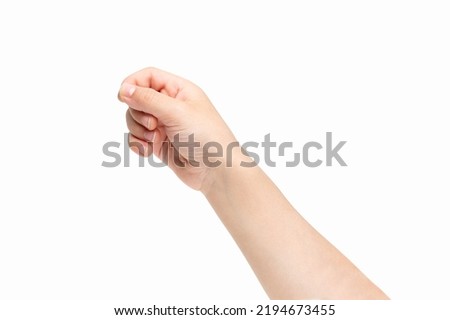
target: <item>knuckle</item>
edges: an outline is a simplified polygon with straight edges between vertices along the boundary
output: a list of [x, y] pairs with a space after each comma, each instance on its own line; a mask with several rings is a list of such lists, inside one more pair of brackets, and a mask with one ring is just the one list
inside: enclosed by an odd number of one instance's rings
[[127, 123], [129, 123], [131, 119], [130, 109], [127, 109], [125, 113], [125, 118]]
[[156, 70], [156, 68], [152, 66], [148, 66], [150, 67], [145, 68], [146, 71], [151, 72]]
[[127, 110], [126, 116], [126, 120], [127, 126], [129, 130], [134, 132], [136, 127], [136, 123], [131, 114], [130, 110]]

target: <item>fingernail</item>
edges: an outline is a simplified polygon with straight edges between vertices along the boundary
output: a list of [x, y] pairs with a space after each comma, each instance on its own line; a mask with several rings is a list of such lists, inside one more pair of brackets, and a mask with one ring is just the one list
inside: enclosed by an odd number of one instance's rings
[[144, 137], [147, 141], [152, 142], [154, 137], [154, 131], [149, 131], [145, 133], [144, 132]]
[[127, 97], [131, 97], [135, 91], [136, 90], [136, 86], [133, 85], [128, 83], [123, 83], [121, 87], [121, 91], [123, 95]]
[[151, 117], [146, 115], [142, 117], [144, 118], [143, 119], [142, 121], [144, 125], [145, 123], [146, 128], [149, 130], [151, 130]]

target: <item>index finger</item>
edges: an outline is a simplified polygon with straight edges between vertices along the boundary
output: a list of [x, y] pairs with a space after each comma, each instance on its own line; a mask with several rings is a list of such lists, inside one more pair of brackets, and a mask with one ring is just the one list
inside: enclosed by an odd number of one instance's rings
[[174, 98], [187, 86], [191, 85], [193, 84], [189, 81], [180, 77], [170, 73], [153, 67], [149, 67], [132, 74], [126, 78], [123, 82], [133, 84], [142, 87], [150, 88]]

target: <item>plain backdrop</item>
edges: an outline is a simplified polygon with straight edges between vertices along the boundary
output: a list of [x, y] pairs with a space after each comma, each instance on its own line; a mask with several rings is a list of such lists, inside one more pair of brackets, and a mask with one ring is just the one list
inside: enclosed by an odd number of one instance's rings
[[286, 168], [281, 157], [276, 168], [263, 167], [302, 215], [393, 299], [450, 299], [449, 167], [450, 9], [447, 1], [379, 1], [1, 1], [0, 6], [0, 136], [0, 299], [266, 299], [265, 294], [239, 250], [201, 194], [187, 188], [168, 168], [138, 167], [138, 156], [131, 156], [131, 167], [103, 168], [100, 163], [108, 159], [101, 150], [109, 140], [123, 143], [125, 107], [116, 98], [121, 81], [129, 74], [147, 66], [155, 66], [190, 79], [204, 89], [240, 141], [261, 141], [268, 132], [275, 142], [292, 141], [297, 152], [308, 140], [324, 143], [326, 131], [333, 132], [333, 139], [348, 141], [340, 153], [349, 166]]

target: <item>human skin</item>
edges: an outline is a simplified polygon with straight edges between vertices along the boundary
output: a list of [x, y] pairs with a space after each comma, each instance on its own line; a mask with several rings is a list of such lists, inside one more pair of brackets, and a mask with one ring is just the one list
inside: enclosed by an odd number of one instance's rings
[[[240, 164], [253, 161], [238, 147], [232, 148], [231, 159], [226, 159], [227, 155], [217, 156], [210, 162], [220, 161], [220, 165], [213, 167], [205, 165], [203, 147], [209, 142], [218, 142], [225, 151], [230, 144], [238, 145], [235, 137], [203, 91], [190, 81], [155, 68], [146, 68], [126, 78], [121, 85], [118, 98], [129, 106], [126, 116], [131, 149], [143, 156], [148, 156], [152, 153], [166, 161], [168, 165], [185, 184], [203, 193], [245, 256], [266, 292], [271, 299], [387, 299], [389, 298], [341, 253], [312, 227], [292, 206], [276, 186], [258, 166], [245, 167]], [[186, 149], [173, 146], [177, 133], [180, 141], [187, 141], [189, 135], [193, 134], [200, 147], [192, 154]], [[180, 158], [183, 166], [176, 163]]]

